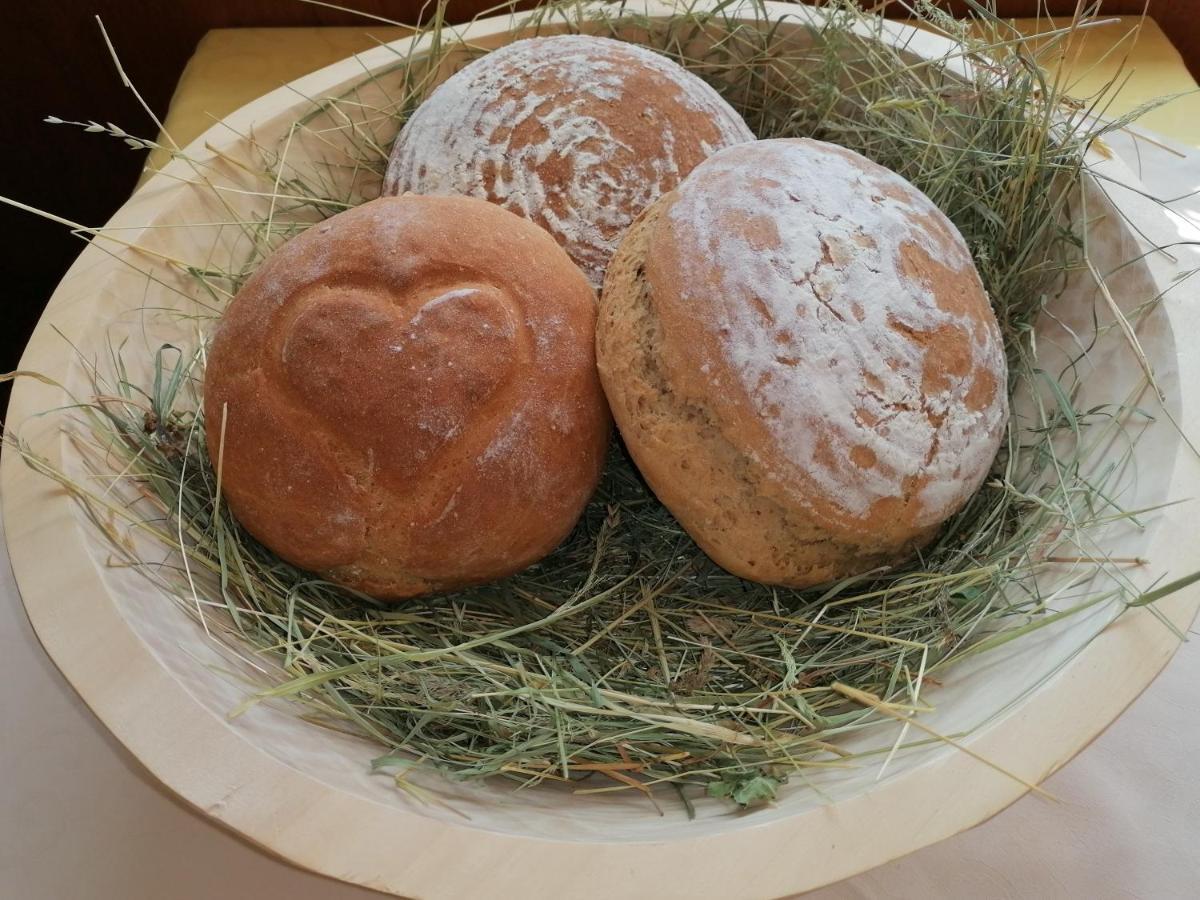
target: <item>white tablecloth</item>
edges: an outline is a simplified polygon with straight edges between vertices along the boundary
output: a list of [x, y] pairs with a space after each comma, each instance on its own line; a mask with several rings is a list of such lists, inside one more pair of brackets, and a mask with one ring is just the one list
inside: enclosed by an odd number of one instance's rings
[[[306, 873], [265, 855], [184, 806], [161, 788], [85, 708], [41, 649], [26, 618], [0, 540], [0, 900], [276, 900], [350, 900], [380, 895]], [[1185, 644], [1162, 675], [1116, 723], [1045, 785], [1061, 802], [1028, 797], [973, 830], [852, 879], [808, 895], [815, 900], [933, 900], [1031, 898], [1182, 900], [1200, 896], [1200, 645]], [[1118, 136], [1109, 143], [1139, 171], [1150, 193], [1165, 199], [1200, 189], [1200, 154], [1181, 157], [1152, 144]], [[1200, 222], [1200, 201], [1194, 198], [1176, 206]], [[804, 865], [802, 849], [780, 865]], [[654, 900], [674, 900], [667, 891], [655, 890]]]

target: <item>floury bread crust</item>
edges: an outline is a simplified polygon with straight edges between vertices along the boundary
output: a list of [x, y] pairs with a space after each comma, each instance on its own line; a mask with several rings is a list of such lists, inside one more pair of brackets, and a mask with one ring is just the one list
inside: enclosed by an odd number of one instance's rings
[[556, 546], [573, 526], [598, 481], [611, 425], [594, 361], [595, 297], [584, 276], [546, 232], [492, 204], [473, 199], [410, 196], [375, 200], [312, 227], [272, 254], [241, 289], [216, 330], [209, 352], [205, 384], [206, 430], [211, 457], [221, 466], [223, 493], [232, 511], [251, 533], [286, 560], [369, 594], [395, 599], [504, 577], [533, 563]]
[[598, 37], [576, 35], [520, 40], [477, 59], [439, 86], [407, 121], [393, 148], [383, 193], [459, 194], [493, 201], [548, 230], [598, 288], [611, 255], [632, 220], [715, 150], [754, 138], [742, 119], [712, 88], [680, 66], [640, 46]]
[[1007, 418], [1006, 367], [999, 329], [964, 242], [955, 228], [928, 199], [899, 176], [839, 146], [808, 140], [775, 140], [729, 148], [698, 167], [680, 187], [660, 200], [631, 228], [608, 270], [597, 333], [599, 371], [617, 423], [634, 459], [656, 493], [705, 551], [731, 573], [767, 583], [804, 587], [902, 560], [927, 541], [981, 484], [997, 452]]

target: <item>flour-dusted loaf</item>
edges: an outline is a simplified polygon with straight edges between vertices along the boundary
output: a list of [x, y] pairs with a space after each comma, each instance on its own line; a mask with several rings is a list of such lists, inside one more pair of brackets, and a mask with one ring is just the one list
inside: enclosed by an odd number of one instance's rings
[[632, 226], [607, 272], [597, 336], [601, 377], [623, 439], [649, 484], [703, 549], [719, 564], [742, 577], [781, 585], [807, 586], [902, 560], [927, 541], [982, 483], [998, 450], [1007, 417], [1006, 364], [998, 326], [964, 240], [932, 202], [901, 177], [842, 147], [810, 140], [772, 140], [734, 147], [714, 155]]
[[610, 427], [594, 357], [595, 297], [584, 276], [546, 232], [498, 207], [472, 198], [408, 197], [378, 199], [314, 226], [270, 255], [239, 292], [217, 327], [208, 356], [204, 396], [206, 434], [228, 506], [250, 532], [286, 560], [374, 596], [397, 598], [494, 579], [519, 571], [552, 550], [573, 526], [598, 481]]
[[599, 288], [609, 260], [626, 228], [643, 209], [677, 184], [695, 166], [718, 149], [754, 138], [742, 119], [710, 86], [678, 65], [643, 47], [604, 38], [575, 35], [521, 40], [501, 48], [469, 64], [434, 90], [406, 123], [393, 148], [383, 193], [460, 194], [491, 200], [547, 229]]

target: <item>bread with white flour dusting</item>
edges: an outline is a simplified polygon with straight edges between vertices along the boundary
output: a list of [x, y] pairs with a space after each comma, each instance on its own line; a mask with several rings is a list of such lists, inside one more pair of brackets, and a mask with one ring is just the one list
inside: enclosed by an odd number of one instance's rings
[[754, 138], [740, 116], [706, 83], [673, 62], [642, 47], [605, 38], [573, 35], [519, 40], [474, 61], [436, 88], [405, 124], [392, 150], [383, 193], [460, 194], [493, 201], [547, 229], [598, 288], [611, 255], [632, 220], [715, 150]]
[[211, 342], [205, 377], [205, 423], [210, 454], [220, 468], [223, 497], [244, 526], [282, 558], [377, 597], [397, 598], [491, 580], [519, 571], [552, 550], [572, 528], [597, 484], [611, 423], [594, 364], [595, 297], [584, 276], [546, 232], [492, 204], [468, 198], [410, 196], [378, 199], [314, 225], [273, 253], [245, 284], [224, 315]]
[[997, 453], [1007, 418], [1006, 365], [999, 327], [962, 236], [932, 202], [900, 176], [836, 145], [803, 139], [763, 141], [729, 148], [712, 157], [634, 223], [612, 262], [603, 291], [596, 341], [601, 378], [626, 445], [652, 488], [712, 559], [737, 575], [769, 583], [803, 587], [897, 562], [927, 543], [982, 483]]

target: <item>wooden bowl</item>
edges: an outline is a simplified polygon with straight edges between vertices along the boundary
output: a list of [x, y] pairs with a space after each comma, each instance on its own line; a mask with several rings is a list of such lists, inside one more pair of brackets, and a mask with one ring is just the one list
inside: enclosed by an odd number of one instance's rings
[[[235, 720], [226, 715], [245, 697], [247, 687], [216, 671], [222, 659], [196, 623], [143, 576], [108, 564], [109, 547], [77, 503], [9, 450], [0, 467], [4, 513], [13, 567], [31, 621], [49, 654], [100, 720], [168, 787], [245, 838], [303, 867], [349, 882], [419, 898], [676, 896], [729, 898], [786, 896], [844, 878], [971, 827], [1014, 801], [1025, 788], [960, 751], [938, 744], [899, 754], [879, 781], [874, 765], [839, 771], [821, 781], [822, 794], [793, 784], [772, 807], [737, 815], [715, 802], [690, 822], [681, 814], [661, 817], [639, 799], [618, 795], [573, 796], [548, 788], [514, 793], [503, 785], [453, 783], [429, 775], [420, 783], [439, 803], [421, 803], [367, 770], [377, 746], [304, 723], [288, 707], [259, 705]], [[944, 733], [965, 733], [970, 749], [1032, 782], [1047, 776], [1096, 736], [1148, 685], [1177, 647], [1177, 638], [1146, 609], [1132, 610], [1115, 621], [1111, 605], [1101, 605], [953, 669], [925, 722]], [[164, 339], [194, 343], [197, 335], [175, 317], [132, 311], [139, 306], [187, 309], [189, 300], [170, 289], [181, 282], [164, 267], [155, 283], [126, 264], [154, 265], [155, 254], [191, 261], [236, 250], [236, 240], [218, 226], [194, 226], [229, 218], [210, 193], [195, 188], [196, 167], [177, 159], [139, 190], [109, 224], [132, 248], [101, 239], [85, 250], [55, 292], [20, 365], [50, 376], [81, 396], [90, 394], [85, 363], [56, 331], [89, 353], [116, 331], [149, 352]], [[1200, 402], [1200, 352], [1185, 337], [1200, 332], [1200, 306], [1176, 290], [1134, 321], [1165, 397], [1161, 408], [1143, 384], [1143, 375], [1094, 280], [1081, 271], [1041, 328], [1038, 353], [1047, 371], [1058, 372], [1077, 341], [1096, 341], [1080, 369], [1080, 407], [1137, 397], [1156, 417], [1142, 426], [1134, 454], [1117, 475], [1125, 507], [1146, 508], [1200, 492], [1200, 464], [1161, 409], [1195, 434]], [[1087, 179], [1091, 253], [1117, 305], [1128, 312], [1166, 290], [1185, 265], [1181, 250], [1142, 257], [1139, 231], [1160, 245], [1179, 240], [1183, 227], [1137, 193], [1136, 179], [1118, 162], [1093, 154], [1090, 164], [1112, 182]], [[244, 107], [186, 149], [232, 186], [239, 184], [235, 159], [280, 139], [313, 98], [337, 95], [373, 70], [383, 82], [397, 54], [423, 54], [423, 42], [402, 40], [311, 74]], [[1175, 540], [1190, 531], [1188, 506], [1172, 506], [1145, 515], [1142, 528], [1116, 524], [1095, 538], [1109, 555], [1150, 560], [1124, 574], [1138, 586], [1176, 577], [1200, 567], [1200, 542]], [[25, 378], [14, 387], [9, 427], [53, 465], [80, 474], [80, 452], [59, 417], [36, 415], [64, 403], [60, 389]], [[1159, 602], [1156, 612], [1185, 630], [1197, 612], [1198, 592], [1188, 589]], [[881, 39], [906, 44], [915, 55], [941, 56], [946, 43], [930, 35], [888, 25]], [[515, 38], [511, 18], [478, 21], [464, 32], [476, 44], [495, 46]], [[804, 41], [803, 19], [819, 12], [768, 2], [767, 13]], [[1083, 565], [1064, 564], [1049, 580], [1078, 583], [1093, 573]], [[228, 193], [226, 199], [245, 211], [264, 211], [265, 198]], [[1102, 460], [1121, 461], [1124, 446], [1101, 451]], [[671, 7], [652, 3], [649, 15], [667, 18]], [[868, 739], [885, 747], [893, 737], [884, 730]]]

